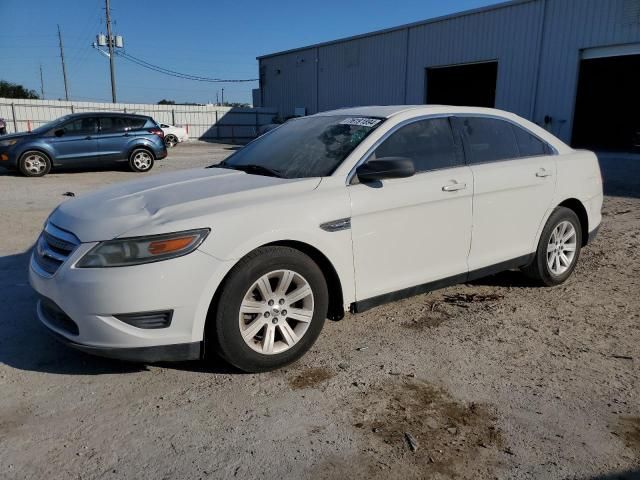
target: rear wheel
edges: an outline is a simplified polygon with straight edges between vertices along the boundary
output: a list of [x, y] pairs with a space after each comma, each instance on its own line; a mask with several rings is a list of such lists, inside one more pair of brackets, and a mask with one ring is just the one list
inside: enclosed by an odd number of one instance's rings
[[170, 134], [165, 137], [165, 144], [167, 148], [171, 148], [175, 147], [178, 143], [178, 138], [174, 135]]
[[145, 172], [150, 171], [154, 164], [154, 159], [153, 154], [149, 151], [143, 148], [139, 148], [134, 150], [131, 154], [129, 160], [129, 164], [132, 171], [136, 172]]
[[248, 255], [234, 267], [223, 287], [222, 292], [218, 300], [214, 324], [209, 327], [207, 341], [215, 342], [215, 349], [223, 358], [236, 367], [246, 372], [259, 372], [279, 368], [300, 358], [313, 344], [319, 335], [327, 315], [328, 303], [328, 291], [323, 273], [313, 260], [294, 248], [274, 246], [260, 248]]
[[40, 177], [46, 175], [51, 170], [51, 161], [47, 155], [39, 151], [27, 151], [20, 157], [19, 164], [19, 170], [24, 176], [31, 177]]
[[565, 207], [558, 207], [552, 213], [543, 230], [533, 262], [522, 269], [528, 276], [546, 286], [552, 286], [560, 284], [567, 280], [575, 268], [579, 257], [582, 243], [582, 233], [580, 221], [575, 212]]

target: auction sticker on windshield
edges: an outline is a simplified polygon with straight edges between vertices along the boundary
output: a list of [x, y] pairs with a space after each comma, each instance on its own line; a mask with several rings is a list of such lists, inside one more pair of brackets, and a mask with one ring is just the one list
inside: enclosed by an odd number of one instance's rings
[[374, 118], [358, 117], [352, 117], [344, 119], [339, 124], [347, 125], [351, 125], [367, 127], [372, 127], [376, 125], [381, 122], [381, 119]]

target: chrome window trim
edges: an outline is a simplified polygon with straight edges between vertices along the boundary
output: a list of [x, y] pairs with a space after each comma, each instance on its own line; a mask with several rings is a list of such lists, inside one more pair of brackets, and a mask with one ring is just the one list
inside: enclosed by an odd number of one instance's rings
[[[350, 186], [355, 175], [355, 172], [359, 166], [366, 162], [372, 153], [391, 135], [401, 128], [412, 123], [424, 120], [442, 118], [486, 118], [504, 121], [525, 131], [549, 147], [551, 153], [543, 155], [509, 158], [473, 164], [468, 159], [462, 144], [464, 160], [463, 164], [453, 167], [448, 167], [417, 172], [416, 175], [452, 168], [458, 168], [465, 165], [468, 166], [500, 162], [518, 160], [528, 158], [536, 158], [546, 156], [555, 156], [560, 154], [557, 148], [524, 126], [515, 121], [508, 118], [497, 115], [481, 113], [446, 113], [444, 114], [427, 114], [405, 120], [397, 124], [389, 130], [371, 146], [352, 168], [346, 178], [346, 185]], [[455, 126], [451, 125], [455, 139], [456, 131]], [[464, 142], [463, 138], [459, 139]]]

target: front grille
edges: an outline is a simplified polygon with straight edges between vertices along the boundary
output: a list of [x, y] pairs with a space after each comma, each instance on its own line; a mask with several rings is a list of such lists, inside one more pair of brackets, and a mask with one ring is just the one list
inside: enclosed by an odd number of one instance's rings
[[47, 298], [43, 297], [41, 300], [41, 311], [49, 324], [58, 329], [76, 336], [79, 334], [79, 329], [77, 324], [61, 309], [54, 302]]
[[34, 259], [37, 266], [49, 276], [53, 276], [61, 265], [62, 265], [80, 243], [78, 239], [72, 234], [56, 227], [52, 223], [47, 223], [44, 230], [37, 241], [34, 254]]

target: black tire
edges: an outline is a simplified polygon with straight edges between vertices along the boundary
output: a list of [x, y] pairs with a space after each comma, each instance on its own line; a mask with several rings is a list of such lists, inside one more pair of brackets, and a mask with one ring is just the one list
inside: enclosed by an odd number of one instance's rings
[[[578, 217], [574, 211], [565, 207], [557, 207], [550, 216], [542, 232], [534, 259], [531, 264], [521, 270], [529, 277], [538, 283], [545, 286], [553, 286], [561, 284], [569, 278], [575, 268], [578, 261], [581, 249], [583, 234], [580, 221]], [[547, 260], [547, 251], [553, 231], [562, 223], [566, 221], [570, 223], [575, 230], [575, 252], [568, 268], [562, 274], [557, 274], [552, 271]]]
[[[260, 372], [276, 369], [295, 361], [311, 348], [321, 332], [327, 315], [328, 305], [328, 291], [324, 275], [316, 263], [305, 254], [293, 248], [277, 246], [270, 246], [256, 249], [244, 258], [232, 269], [224, 283], [218, 299], [214, 317], [208, 325], [206, 339], [207, 344], [212, 346], [215, 352], [232, 365], [246, 372]], [[303, 277], [310, 287], [313, 295], [313, 315], [308, 327], [297, 342], [281, 353], [268, 354], [260, 353], [251, 348], [242, 337], [240, 327], [240, 307], [245, 295], [255, 282], [266, 274], [278, 270], [289, 270]], [[282, 326], [276, 326], [274, 336], [279, 334], [283, 342]], [[277, 317], [291, 326], [292, 319]], [[258, 331], [258, 339], [261, 331], [265, 336], [267, 329]], [[276, 315], [272, 315], [272, 322], [277, 323]], [[256, 314], [259, 318], [264, 318], [267, 314]]]
[[131, 170], [135, 172], [148, 172], [153, 168], [155, 160], [153, 153], [149, 150], [144, 148], [135, 148], [131, 153], [129, 157], [129, 165]]
[[[29, 177], [41, 177], [50, 172], [52, 164], [50, 159], [47, 155], [40, 151], [35, 150], [33, 151], [28, 151], [22, 154], [18, 163], [18, 168], [22, 175]], [[39, 167], [35, 166], [40, 163]]]
[[167, 148], [171, 148], [175, 147], [178, 143], [178, 138], [174, 135], [170, 134], [165, 137], [165, 144]]

